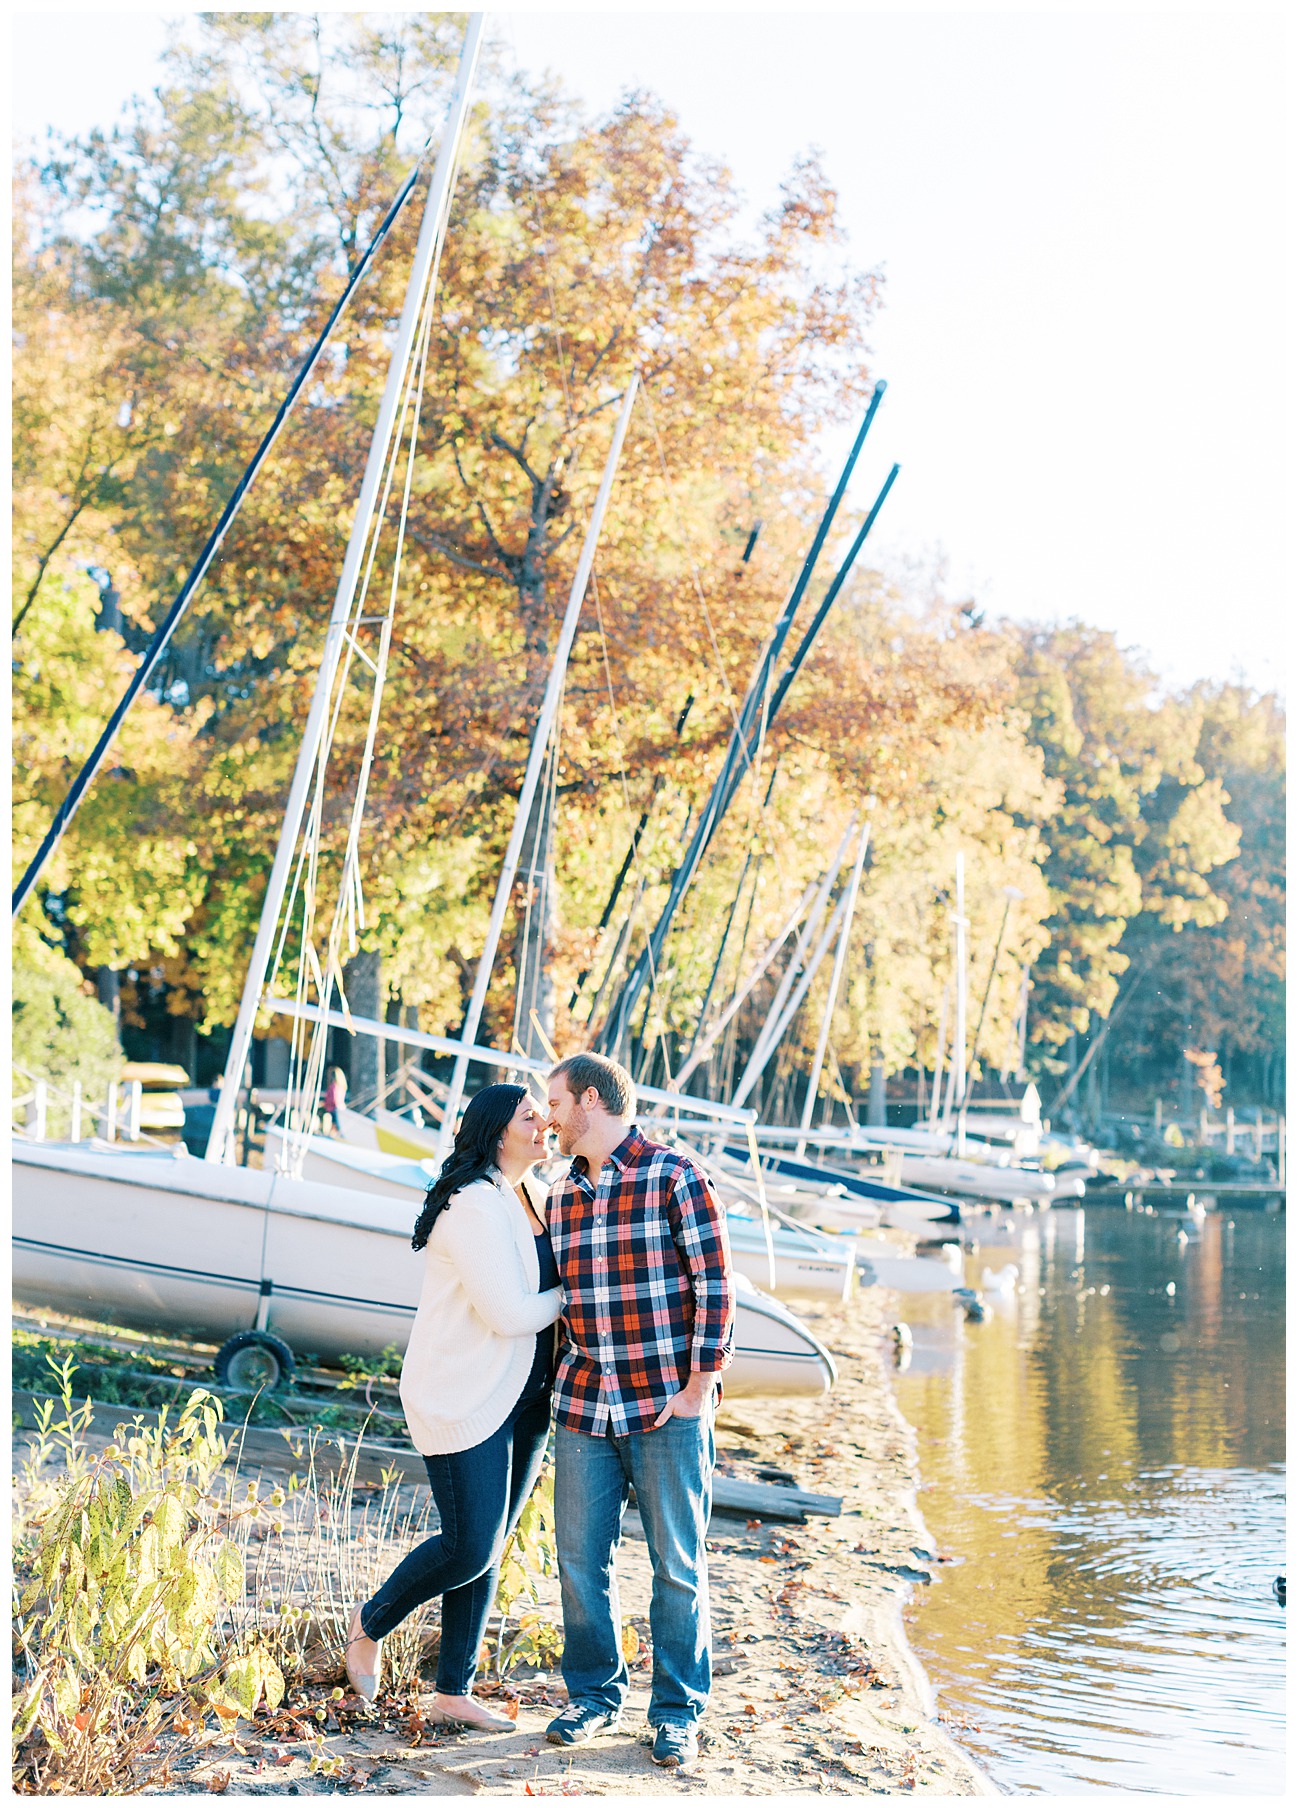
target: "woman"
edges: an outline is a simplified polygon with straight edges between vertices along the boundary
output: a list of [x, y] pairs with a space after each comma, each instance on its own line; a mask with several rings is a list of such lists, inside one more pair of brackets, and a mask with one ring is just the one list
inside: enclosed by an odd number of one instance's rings
[[412, 1246], [428, 1250], [421, 1297], [400, 1377], [401, 1400], [413, 1441], [424, 1458], [442, 1529], [401, 1561], [376, 1594], [353, 1612], [346, 1654], [347, 1675], [358, 1695], [372, 1702], [379, 1688], [382, 1639], [419, 1605], [442, 1596], [440, 1652], [431, 1720], [489, 1730], [512, 1730], [514, 1725], [471, 1698], [472, 1679], [496, 1589], [501, 1551], [536, 1481], [548, 1440], [554, 1322], [560, 1313], [561, 1291], [547, 1232], [521, 1185], [544, 1149], [545, 1114], [519, 1085], [496, 1084], [479, 1091], [466, 1107], [455, 1141], [416, 1223]]

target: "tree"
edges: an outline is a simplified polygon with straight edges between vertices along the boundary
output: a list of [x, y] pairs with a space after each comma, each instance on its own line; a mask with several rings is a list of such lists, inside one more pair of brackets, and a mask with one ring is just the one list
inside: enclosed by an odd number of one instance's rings
[[[700, 164], [662, 108], [635, 96], [595, 127], [547, 93], [513, 86], [483, 108], [448, 239], [400, 622], [372, 796], [369, 872], [383, 952], [409, 974], [396, 948], [414, 897], [442, 950], [411, 988], [453, 1011], [505, 833], [581, 521], [598, 472], [610, 400], [638, 367], [650, 398], [627, 454], [602, 551], [600, 605], [573, 658], [564, 717], [563, 803], [588, 821], [626, 810], [675, 750], [669, 727], [691, 688], [698, 699], [686, 766], [697, 776], [729, 726], [727, 693], [750, 665], [797, 547], [795, 523], [768, 536], [771, 558], [735, 580], [736, 553], [765, 494], [797, 503], [813, 495], [812, 427], [864, 393], [861, 340], [873, 300], [873, 278], [814, 273], [836, 235], [833, 198], [813, 164], [799, 168], [754, 244], [739, 239], [725, 172]], [[431, 112], [440, 47], [402, 26], [391, 39], [324, 36], [285, 15], [205, 20], [196, 45], [175, 45], [161, 110], [141, 109], [128, 132], [75, 149], [46, 172], [69, 205], [98, 207], [106, 223], [81, 258], [66, 234], [58, 243], [73, 288], [112, 310], [136, 360], [141, 413], [161, 421], [114, 520], [151, 609], [162, 604], [229, 485], [292, 348], [394, 171], [393, 125], [421, 93]], [[351, 327], [346, 348], [286, 438], [283, 454], [241, 519], [159, 681], [202, 734], [196, 901], [187, 939], [209, 1022], [229, 1021], [257, 904], [385, 364], [384, 336], [400, 304], [412, 218], [405, 220]], [[345, 707], [333, 753], [327, 851], [336, 850], [364, 721]], [[468, 902], [435, 884], [455, 847], [473, 850]], [[340, 155], [361, 106], [384, 122], [362, 158]]]
[[1284, 1044], [1285, 726], [1283, 709], [1275, 695], [1258, 695], [1242, 684], [1204, 681], [1185, 692], [1179, 702], [1194, 743], [1194, 759], [1206, 774], [1204, 787], [1221, 796], [1238, 833], [1239, 855], [1213, 875], [1212, 885], [1224, 908], [1219, 920], [1188, 925], [1176, 939], [1164, 933], [1143, 939], [1150, 972], [1124, 1033], [1124, 1059], [1128, 1071], [1142, 1062], [1162, 1072], [1179, 1069], [1187, 1046], [1214, 1053], [1225, 1080], [1227, 1104], [1249, 1096], [1268, 1101], [1278, 1098]]
[[1033, 970], [1033, 1039], [1047, 1056], [1110, 1012], [1139, 936], [1124, 941], [1130, 924], [1144, 936], [1220, 922], [1227, 908], [1208, 876], [1236, 855], [1239, 832], [1225, 815], [1225, 793], [1195, 760], [1195, 729], [1175, 700], [1157, 697], [1154, 677], [1141, 660], [1119, 648], [1115, 635], [1073, 622], [1061, 627], [1021, 629], [1016, 702], [1026, 715], [1029, 736], [1043, 751], [1046, 772], [1062, 786], [1061, 801], [1044, 829], [1049, 850], [1044, 869], [1051, 896], [1050, 943]]
[[16, 1093], [28, 1090], [28, 1077], [42, 1077], [57, 1089], [48, 1107], [47, 1133], [66, 1134], [71, 1105], [63, 1096], [79, 1083], [88, 1104], [100, 1102], [122, 1066], [122, 1058], [112, 1014], [88, 994], [78, 967], [65, 958], [48, 956], [39, 966], [20, 960], [14, 967], [12, 979], [12, 1057], [21, 1072], [15, 1084]]

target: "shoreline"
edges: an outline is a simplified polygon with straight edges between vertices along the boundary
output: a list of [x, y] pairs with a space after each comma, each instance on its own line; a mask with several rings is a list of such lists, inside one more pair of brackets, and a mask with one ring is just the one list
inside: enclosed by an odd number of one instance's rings
[[[895, 1398], [886, 1344], [899, 1297], [872, 1286], [841, 1307], [795, 1306], [835, 1353], [840, 1382], [821, 1400], [723, 1400], [717, 1423], [717, 1473], [751, 1480], [775, 1470], [809, 1491], [843, 1496], [842, 1516], [799, 1524], [755, 1521], [714, 1513], [708, 1536], [715, 1688], [701, 1727], [699, 1764], [684, 1777], [653, 1767], [647, 1749], [649, 1559], [634, 1510], [629, 1510], [618, 1564], [623, 1616], [633, 1619], [640, 1641], [621, 1731], [576, 1749], [549, 1746], [543, 1729], [565, 1697], [558, 1672], [509, 1677], [501, 1688], [481, 1690], [499, 1706], [517, 1701], [516, 1730], [498, 1735], [434, 1732], [417, 1721], [417, 1702], [338, 1714], [329, 1699], [339, 1678], [330, 1674], [290, 1693], [300, 1711], [327, 1708], [326, 1750], [343, 1765], [332, 1778], [310, 1769], [308, 1748], [240, 1722], [237, 1744], [214, 1730], [143, 1793], [334, 1794], [359, 1790], [387, 1794], [763, 1795], [897, 1793], [994, 1796], [998, 1790], [942, 1724], [934, 1687], [908, 1641], [903, 1614], [914, 1589], [931, 1581], [937, 1554], [918, 1507], [918, 1443]], [[557, 1578], [542, 1580], [538, 1610], [558, 1621]]]

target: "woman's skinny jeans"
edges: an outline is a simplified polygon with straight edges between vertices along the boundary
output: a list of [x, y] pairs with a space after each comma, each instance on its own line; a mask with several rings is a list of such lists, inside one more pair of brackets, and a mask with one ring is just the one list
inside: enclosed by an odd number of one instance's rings
[[440, 1652], [435, 1686], [438, 1692], [456, 1697], [469, 1694], [496, 1590], [501, 1552], [538, 1477], [548, 1440], [550, 1416], [549, 1389], [520, 1398], [505, 1424], [487, 1440], [465, 1451], [424, 1457], [441, 1529], [402, 1560], [375, 1595], [361, 1607], [361, 1627], [367, 1638], [382, 1639], [416, 1608], [436, 1596], [442, 1596]]

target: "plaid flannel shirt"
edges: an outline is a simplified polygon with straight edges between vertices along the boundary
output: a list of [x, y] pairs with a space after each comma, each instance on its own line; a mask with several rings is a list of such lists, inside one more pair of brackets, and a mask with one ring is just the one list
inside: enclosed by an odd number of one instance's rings
[[593, 1181], [579, 1156], [551, 1194], [548, 1227], [564, 1291], [560, 1360], [554, 1390], [555, 1418], [570, 1429], [596, 1434], [650, 1430], [666, 1402], [687, 1383], [691, 1372], [718, 1373], [731, 1363], [734, 1299], [725, 1219], [709, 1181], [687, 1156], [648, 1141], [634, 1124]]

